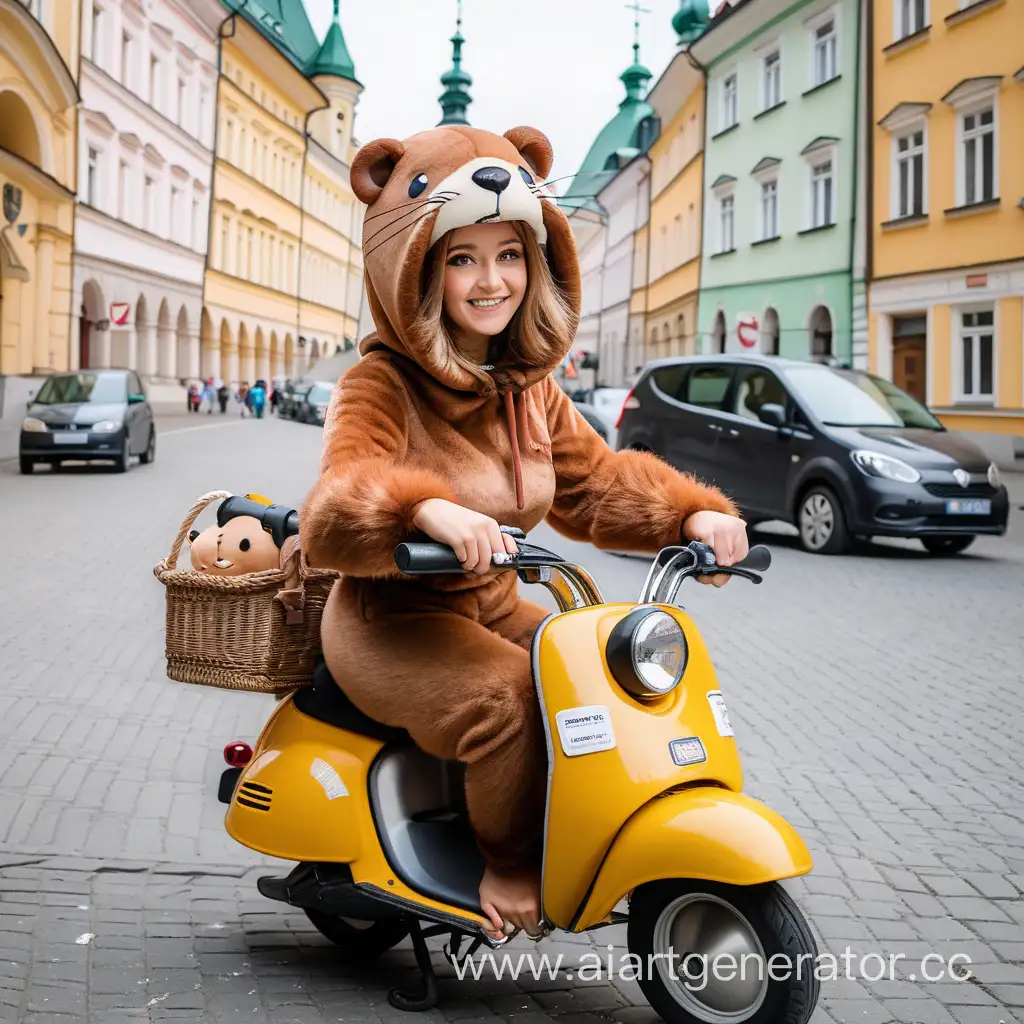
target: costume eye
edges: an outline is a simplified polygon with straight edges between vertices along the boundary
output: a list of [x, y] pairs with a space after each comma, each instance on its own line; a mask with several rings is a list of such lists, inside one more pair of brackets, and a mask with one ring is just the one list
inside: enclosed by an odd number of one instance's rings
[[189, 532], [188, 538], [190, 543], [193, 543], [199, 535], [199, 530], [194, 529]]
[[428, 185], [428, 177], [424, 172], [415, 177], [409, 187], [408, 194], [410, 198], [416, 198], [422, 194]]
[[243, 538], [239, 543], [239, 549], [244, 552], [249, 550], [251, 545], [249, 540], [247, 538]]
[[533, 177], [523, 168], [519, 166], [519, 172], [524, 181], [529, 185], [533, 185], [534, 181]]

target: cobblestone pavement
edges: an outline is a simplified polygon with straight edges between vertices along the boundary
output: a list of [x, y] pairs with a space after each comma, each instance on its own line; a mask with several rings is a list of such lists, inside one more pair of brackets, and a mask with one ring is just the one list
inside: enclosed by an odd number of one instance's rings
[[[163, 674], [163, 590], [151, 574], [193, 498], [210, 489], [251, 490], [298, 505], [315, 476], [320, 432], [296, 423], [173, 419], [164, 424], [155, 464], [120, 475], [90, 468], [18, 477], [15, 464], [1, 464], [0, 596], [0, 1021], [51, 1022], [164, 1020], [376, 1023], [401, 1017], [386, 1001], [386, 989], [410, 975], [413, 954], [407, 942], [370, 968], [344, 967], [304, 917], [259, 897], [254, 881], [271, 863], [229, 840], [214, 793], [225, 741], [254, 738], [272, 706], [271, 698], [171, 683]], [[812, 921], [822, 951], [855, 953], [850, 976], [826, 982], [814, 1024], [999, 1024], [1024, 1019], [1024, 802], [1020, 747], [1024, 723], [1021, 610], [1024, 599], [1024, 496], [1016, 484], [1014, 533], [947, 560], [926, 557], [916, 544], [877, 543], [843, 559], [807, 556], [785, 534], [769, 535], [776, 559], [761, 588], [736, 580], [723, 590], [693, 585], [684, 597], [717, 662], [744, 763], [747, 790], [789, 818], [808, 842], [816, 863], [812, 875], [787, 885]], [[458, 981], [438, 955], [443, 1001], [427, 1020], [533, 1023], [563, 1015], [574, 1024], [653, 1021], [634, 981], [505, 978]], [[635, 598], [648, 563], [596, 552], [541, 530], [536, 539], [588, 564], [611, 599]], [[970, 956], [971, 980], [924, 981], [920, 959], [927, 954]], [[572, 960], [589, 947], [587, 936], [552, 936], [539, 949]], [[869, 954], [900, 956], [893, 977], [870, 981], [882, 968]], [[593, 942], [624, 944], [621, 928], [596, 933]]]

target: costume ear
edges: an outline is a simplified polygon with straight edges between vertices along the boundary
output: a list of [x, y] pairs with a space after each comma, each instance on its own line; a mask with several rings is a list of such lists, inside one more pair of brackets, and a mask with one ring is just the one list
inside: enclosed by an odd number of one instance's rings
[[549, 175], [553, 162], [553, 150], [547, 137], [540, 130], [526, 126], [519, 126], [504, 133], [504, 137], [514, 145], [530, 166], [541, 179], [545, 179]]
[[404, 147], [400, 141], [389, 138], [375, 140], [365, 145], [358, 151], [353, 161], [350, 173], [351, 185], [358, 199], [367, 205], [372, 204], [384, 189], [396, 165], [404, 154]]

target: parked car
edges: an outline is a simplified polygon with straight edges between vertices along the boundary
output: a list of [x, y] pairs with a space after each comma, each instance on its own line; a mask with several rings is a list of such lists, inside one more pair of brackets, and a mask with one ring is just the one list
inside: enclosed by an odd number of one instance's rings
[[299, 406], [311, 386], [311, 382], [301, 382], [297, 383], [288, 381], [282, 390], [279, 401], [278, 414], [280, 418], [295, 418]]
[[608, 429], [604, 417], [600, 415], [594, 406], [584, 402], [574, 402], [575, 407], [606, 443], [608, 440]]
[[601, 387], [594, 390], [587, 400], [606, 424], [606, 438], [611, 446], [615, 446], [616, 430], [615, 425], [623, 403], [630, 391], [625, 388], [611, 388]]
[[940, 554], [964, 551], [978, 534], [1002, 535], [1007, 527], [1009, 500], [996, 466], [974, 443], [948, 431], [924, 406], [889, 381], [869, 373], [774, 357], [710, 356], [658, 360], [648, 365], [622, 407], [617, 447], [653, 450], [674, 466], [718, 485], [735, 499], [750, 524], [777, 519], [797, 525], [805, 550], [826, 553], [844, 552], [853, 536], [918, 537], [928, 552]]
[[300, 422], [323, 426], [326, 413], [335, 382], [327, 381], [315, 381], [297, 403], [295, 415], [295, 419]]
[[127, 472], [132, 456], [139, 456], [143, 464], [151, 463], [155, 457], [156, 435], [152, 409], [138, 375], [132, 370], [113, 369], [109, 370], [87, 370], [53, 375], [46, 380], [27, 408], [27, 415], [22, 424], [19, 449], [20, 469], [23, 474], [32, 474], [36, 463], [59, 464], [64, 461], [111, 460], [118, 472]]

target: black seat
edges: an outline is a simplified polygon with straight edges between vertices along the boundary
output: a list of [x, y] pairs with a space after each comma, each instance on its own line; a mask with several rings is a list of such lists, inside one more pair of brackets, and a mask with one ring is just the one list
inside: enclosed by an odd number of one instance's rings
[[323, 658], [320, 658], [315, 668], [312, 683], [299, 689], [293, 698], [295, 707], [303, 713], [322, 722], [385, 742], [409, 738], [405, 730], [378, 722], [361, 712], [344, 693], [334, 680]]

